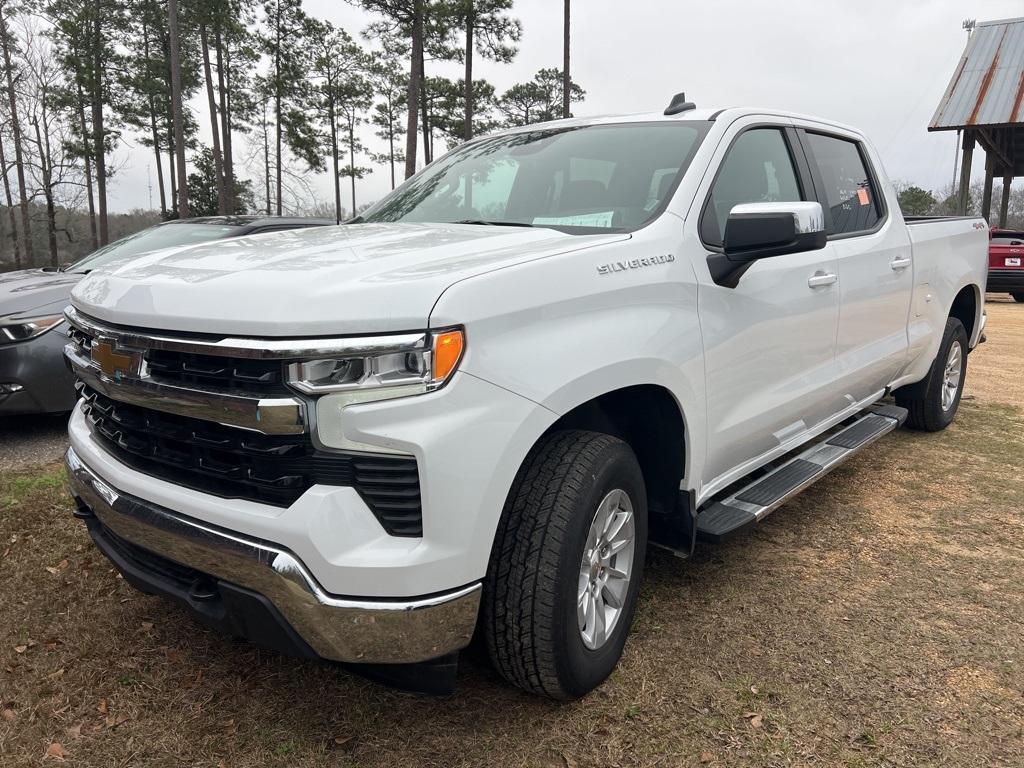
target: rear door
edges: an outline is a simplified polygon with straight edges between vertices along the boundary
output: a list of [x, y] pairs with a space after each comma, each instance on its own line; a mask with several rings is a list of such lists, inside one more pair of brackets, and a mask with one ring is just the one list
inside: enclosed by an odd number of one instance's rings
[[709, 493], [805, 437], [807, 432], [842, 408], [835, 391], [835, 341], [838, 319], [838, 287], [832, 280], [837, 269], [830, 249], [766, 258], [753, 264], [732, 288], [713, 282], [705, 258], [709, 251], [720, 251], [725, 223], [731, 209], [741, 203], [813, 200], [813, 191], [794, 131], [786, 124], [766, 124], [755, 118], [746, 118], [732, 125], [719, 147], [695, 201], [696, 211], [687, 217], [688, 227], [697, 218], [697, 235], [702, 245], [686, 249], [699, 256], [694, 265], [699, 285], [699, 313], [705, 349], [707, 421], [707, 459], [702, 480]]
[[914, 275], [910, 238], [900, 213], [889, 210], [885, 195], [866, 146], [854, 135], [808, 128], [799, 131], [828, 227], [830, 245], [836, 259], [840, 308], [836, 349], [837, 387], [850, 403], [861, 401], [879, 393], [895, 378], [907, 359], [909, 345], [907, 327]]

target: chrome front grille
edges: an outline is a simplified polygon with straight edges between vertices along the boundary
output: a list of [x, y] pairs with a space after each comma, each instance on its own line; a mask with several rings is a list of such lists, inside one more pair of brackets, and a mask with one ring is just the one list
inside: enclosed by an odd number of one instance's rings
[[[216, 496], [244, 499], [286, 508], [316, 484], [354, 487], [389, 535], [422, 536], [422, 519], [418, 467], [414, 456], [329, 451], [316, 448], [307, 429], [305, 400], [285, 387], [285, 366], [296, 359], [284, 349], [263, 357], [261, 348], [251, 340], [249, 346], [220, 346], [218, 341], [150, 336], [142, 332], [101, 325], [70, 309], [67, 313], [71, 325], [65, 354], [76, 375], [84, 412], [95, 440], [121, 462], [143, 473]], [[119, 366], [138, 368], [125, 372]]]

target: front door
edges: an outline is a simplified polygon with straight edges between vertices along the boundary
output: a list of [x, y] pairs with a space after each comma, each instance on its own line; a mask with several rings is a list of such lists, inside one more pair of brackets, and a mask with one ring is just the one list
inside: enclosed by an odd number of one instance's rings
[[[731, 289], [714, 283], [705, 263], [697, 263], [699, 314], [705, 348], [707, 420], [707, 459], [701, 481], [706, 493], [714, 492], [749, 471], [768, 454], [800, 442], [809, 430], [843, 408], [835, 392], [835, 347], [839, 307], [835, 257], [830, 247], [823, 250], [777, 256], [755, 262]], [[797, 165], [796, 134], [784, 127], [757, 125], [736, 128], [716, 154], [712, 169], [719, 168], [709, 188], [699, 193], [695, 202], [703, 253], [720, 248], [726, 220], [732, 208], [740, 203], [813, 200], [813, 193], [805, 164]]]

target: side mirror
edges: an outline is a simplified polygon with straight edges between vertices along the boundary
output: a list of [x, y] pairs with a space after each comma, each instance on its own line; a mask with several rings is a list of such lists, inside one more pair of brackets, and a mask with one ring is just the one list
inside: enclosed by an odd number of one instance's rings
[[709, 255], [708, 262], [712, 277], [717, 284], [734, 288], [740, 277], [752, 263], [760, 259], [788, 254], [823, 249], [828, 242], [821, 205], [816, 202], [766, 202], [743, 204], [733, 207], [726, 223], [722, 252]]

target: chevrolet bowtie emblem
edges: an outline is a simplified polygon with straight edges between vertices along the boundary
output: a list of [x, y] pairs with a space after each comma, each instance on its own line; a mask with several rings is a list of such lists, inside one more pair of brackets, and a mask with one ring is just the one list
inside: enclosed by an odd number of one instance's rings
[[100, 368], [105, 375], [114, 379], [130, 376], [139, 376], [142, 364], [142, 354], [137, 352], [120, 352], [116, 351], [113, 343], [103, 340], [95, 340], [91, 347], [91, 358]]

